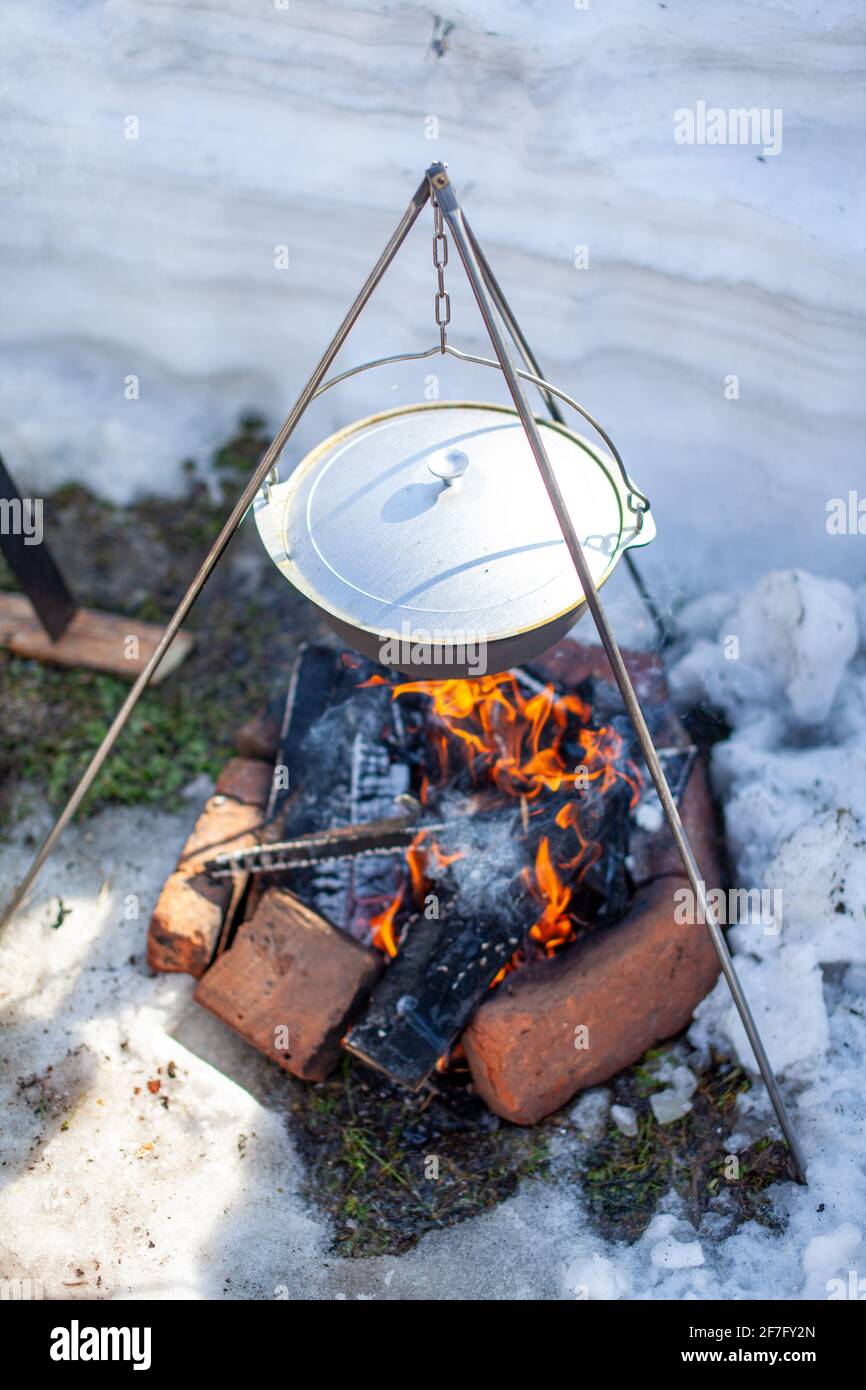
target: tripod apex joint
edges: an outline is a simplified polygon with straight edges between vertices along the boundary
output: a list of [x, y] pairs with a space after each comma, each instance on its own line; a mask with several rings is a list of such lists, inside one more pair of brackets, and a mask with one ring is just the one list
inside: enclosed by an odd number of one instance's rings
[[437, 191], [449, 186], [450, 182], [449, 176], [447, 172], [447, 165], [438, 162], [431, 165], [426, 172], [426, 175], [432, 188]]
[[605, 651], [688, 878], [786, 1140], [798, 1182], [806, 1183], [805, 1162], [720, 926], [708, 900], [703, 880], [661, 763], [545, 447], [538, 424], [528, 404], [520, 376], [513, 365], [502, 324], [506, 328], [525, 364], [537, 376], [541, 376], [527, 343], [489, 265], [464, 218], [445, 164], [430, 165], [391, 237], [282, 426], [261, 459], [162, 636], [160, 642], [126, 698], [89, 765], [12, 898], [0, 925], [4, 925], [24, 900], [38, 872], [82, 802], [176, 634], [323, 381], [329, 369], [429, 198], [433, 195], [456, 246], [497, 359], [579, 579], [601, 643]]

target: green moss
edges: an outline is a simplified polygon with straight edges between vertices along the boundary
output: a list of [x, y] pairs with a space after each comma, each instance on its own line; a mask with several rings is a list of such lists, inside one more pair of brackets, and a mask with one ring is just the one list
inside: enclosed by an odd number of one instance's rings
[[497, 1124], [477, 1097], [462, 1088], [433, 1088], [416, 1096], [346, 1057], [339, 1073], [324, 1083], [308, 1087], [291, 1081], [293, 1132], [308, 1162], [308, 1195], [331, 1217], [335, 1231], [335, 1248], [342, 1254], [360, 1257], [405, 1251], [426, 1232], [450, 1226], [491, 1207], [515, 1192], [520, 1181], [544, 1176], [548, 1166], [548, 1137], [545, 1129], [527, 1130]]
[[738, 1172], [729, 1172], [731, 1165], [722, 1148], [722, 1139], [730, 1129], [737, 1095], [748, 1090], [751, 1083], [745, 1071], [720, 1057], [700, 1076], [691, 1111], [679, 1121], [663, 1126], [656, 1122], [649, 1105], [649, 1093], [663, 1084], [654, 1073], [665, 1052], [656, 1049], [630, 1070], [620, 1074], [614, 1084], [616, 1102], [632, 1106], [637, 1113], [638, 1133], [632, 1138], [624, 1135], [613, 1125], [585, 1157], [579, 1174], [594, 1217], [604, 1235], [636, 1239], [650, 1222], [660, 1197], [671, 1188], [681, 1196], [690, 1217], [697, 1226], [704, 1212], [725, 1192], [727, 1209], [774, 1227], [775, 1221], [764, 1192], [771, 1183], [791, 1177], [787, 1150], [782, 1143], [763, 1138], [737, 1157]]
[[[5, 733], [0, 739], [0, 755], [7, 766], [33, 786], [42, 786], [51, 802], [58, 805], [75, 785], [129, 688], [120, 680], [83, 671], [65, 672], [6, 657], [0, 668], [0, 698], [5, 709], [41, 705], [52, 713], [34, 737], [22, 743]], [[164, 697], [157, 691], [145, 693], [92, 791], [88, 808], [109, 801], [131, 804], [152, 800], [174, 805], [175, 794], [196, 772], [216, 773], [227, 749], [214, 740], [190, 691], [179, 684]]]

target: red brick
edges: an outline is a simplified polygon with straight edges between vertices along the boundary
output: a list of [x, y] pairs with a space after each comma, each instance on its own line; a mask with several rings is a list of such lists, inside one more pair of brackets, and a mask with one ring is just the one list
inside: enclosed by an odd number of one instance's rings
[[[461, 1037], [476, 1089], [494, 1112], [517, 1124], [531, 1124], [562, 1106], [577, 1090], [597, 1084], [639, 1059], [648, 1047], [679, 1032], [689, 1020], [697, 1003], [711, 989], [720, 968], [705, 926], [674, 924], [674, 891], [687, 886], [686, 880], [667, 876], [640, 890], [626, 919], [577, 942], [557, 958], [510, 974], [479, 1008]], [[588, 1029], [588, 1048], [575, 1047], [575, 1029], [582, 1025]]]
[[[210, 963], [224, 922], [234, 911], [248, 876], [243, 873], [217, 880], [203, 872], [204, 863], [220, 853], [240, 849], [257, 842], [261, 830], [262, 816], [270, 785], [271, 771], [267, 764], [232, 758], [218, 781], [218, 791], [208, 801], [183, 849], [177, 867], [164, 885], [151, 920], [148, 937], [148, 960], [153, 969], [168, 972], [184, 972], [199, 977]], [[219, 787], [228, 788], [237, 795], [230, 795]]]
[[[717, 887], [720, 881], [715, 815], [703, 763], [697, 762], [693, 767], [678, 809], [707, 888]], [[639, 886], [662, 876], [684, 876], [685, 870], [667, 821], [663, 821], [659, 829], [651, 832], [633, 830], [630, 846], [633, 861], [632, 874], [635, 884]]]
[[[221, 955], [196, 988], [194, 998], [269, 1057], [296, 1076], [306, 1080], [320, 1080], [327, 1076], [341, 1057], [341, 1040], [366, 1000], [384, 964], [380, 953], [362, 946], [284, 890], [271, 888], [264, 894], [252, 918], [239, 928], [232, 947]], [[288, 1029], [288, 1050], [277, 1047], [276, 1029]]]
[[[532, 664], [535, 669], [541, 668], [548, 677], [569, 686], [575, 686], [591, 674], [615, 685], [614, 676], [605, 652], [600, 645], [586, 645], [567, 637], [549, 649]], [[622, 649], [622, 656], [641, 703], [656, 703], [668, 697], [667, 686], [662, 660], [655, 653]]]
[[249, 758], [233, 757], [225, 766], [218, 777], [215, 791], [215, 795], [224, 795], [249, 805], [264, 806], [267, 802], [272, 782], [273, 768], [269, 763]]
[[243, 724], [236, 734], [235, 743], [236, 750], [240, 757], [264, 760], [273, 765], [279, 744], [279, 725], [277, 719], [269, 713], [265, 712], [251, 718]]

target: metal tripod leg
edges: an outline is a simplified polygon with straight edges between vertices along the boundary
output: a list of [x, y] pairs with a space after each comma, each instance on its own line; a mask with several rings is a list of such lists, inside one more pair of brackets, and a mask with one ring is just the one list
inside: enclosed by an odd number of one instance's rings
[[718, 921], [709, 904], [700, 871], [635, 692], [587, 564], [583, 551], [523, 388], [510, 359], [507, 345], [485, 286], [485, 280], [445, 167], [435, 163], [426, 173], [462, 261], [486, 327], [579, 578], [589, 608], [635, 732], [691, 886], [737, 1008], [789, 1148], [798, 1182], [806, 1183], [804, 1159], [787, 1114], [784, 1103]]
[[[524, 365], [536, 376], [544, 378], [544, 374], [514, 315], [497, 279], [464, 214], [463, 224], [489, 293], [518, 350]], [[673, 635], [670, 625], [649, 591], [632, 554], [628, 550], [622, 555], [628, 571], [646, 609], [653, 621], [661, 648], [668, 646]], [[551, 418], [561, 424], [565, 423], [563, 412], [553, 395], [543, 388], [539, 388]]]
[[429, 183], [426, 177], [419, 186], [397, 227], [275, 438], [266, 451], [166, 628], [150, 659], [130, 690], [80, 781], [8, 904], [0, 923], [1, 930], [22, 903], [36, 876], [89, 790], [173, 639], [233, 536], [260, 488], [269, 474], [337, 354], [429, 198]]

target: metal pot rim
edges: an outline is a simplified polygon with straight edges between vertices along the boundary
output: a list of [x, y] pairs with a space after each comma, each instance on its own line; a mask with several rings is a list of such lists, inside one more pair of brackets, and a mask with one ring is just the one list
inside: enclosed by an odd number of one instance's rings
[[[263, 544], [282, 574], [327, 617], [335, 621], [344, 635], [347, 629], [366, 635], [368, 648], [371, 639], [379, 640], [390, 631], [381, 624], [368, 624], [322, 593], [290, 555], [286, 539], [286, 520], [299, 492], [322, 458], [356, 435], [382, 422], [402, 416], [457, 409], [486, 411], [512, 421], [519, 418], [514, 408], [488, 401], [448, 400], [405, 404], [380, 411], [342, 427], [312, 448], [284, 481], [265, 485], [254, 502], [254, 515]], [[617, 499], [620, 511], [620, 538], [595, 582], [598, 589], [607, 581], [625, 549], [649, 543], [655, 537], [655, 526], [649, 509], [643, 509], [640, 529], [629, 535], [624, 523], [629, 512], [628, 489], [612, 456], [564, 424], [539, 416], [538, 424], [572, 442], [602, 471]], [[574, 601], [522, 626], [504, 626], [486, 635], [489, 645], [510, 643], [554, 626], [561, 628], [564, 620], [571, 616], [576, 623], [587, 605], [582, 594]], [[426, 641], [420, 619], [416, 624], [417, 639], [409, 636], [407, 641]]]

